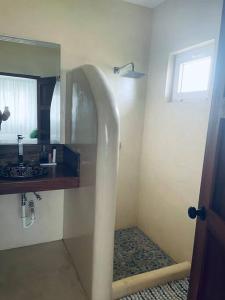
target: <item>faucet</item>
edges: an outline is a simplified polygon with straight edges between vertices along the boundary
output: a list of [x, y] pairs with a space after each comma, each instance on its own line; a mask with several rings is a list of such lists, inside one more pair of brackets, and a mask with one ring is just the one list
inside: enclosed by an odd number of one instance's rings
[[18, 164], [21, 166], [23, 166], [23, 144], [22, 139], [23, 141], [23, 136], [21, 135], [17, 135], [18, 147]]

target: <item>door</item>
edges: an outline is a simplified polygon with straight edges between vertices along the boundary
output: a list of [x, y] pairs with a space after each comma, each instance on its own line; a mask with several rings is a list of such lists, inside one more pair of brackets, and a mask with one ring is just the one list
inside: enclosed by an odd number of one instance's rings
[[218, 54], [211, 112], [210, 117], [206, 148], [202, 179], [199, 206], [198, 211], [194, 208], [189, 208], [189, 216], [193, 218], [197, 217], [197, 222], [190, 283], [190, 288], [188, 298], [190, 300], [225, 300], [225, 6], [224, 4], [222, 19], [221, 31]]

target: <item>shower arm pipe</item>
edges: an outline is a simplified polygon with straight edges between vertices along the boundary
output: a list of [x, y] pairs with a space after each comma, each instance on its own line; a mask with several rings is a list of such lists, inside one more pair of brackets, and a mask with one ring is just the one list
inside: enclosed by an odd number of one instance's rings
[[114, 74], [119, 74], [121, 70], [125, 68], [130, 65], [132, 66], [132, 70], [134, 73], [134, 63], [132, 62], [129, 63], [124, 65], [120, 67], [114, 67]]

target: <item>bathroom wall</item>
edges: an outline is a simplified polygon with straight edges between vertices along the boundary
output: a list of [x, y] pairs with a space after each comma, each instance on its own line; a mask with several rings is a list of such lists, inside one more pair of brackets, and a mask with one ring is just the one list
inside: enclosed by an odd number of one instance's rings
[[64, 208], [64, 241], [73, 259], [79, 277], [90, 299], [102, 300], [111, 299], [111, 294], [113, 266], [113, 254], [114, 234], [113, 229], [115, 224], [116, 190], [119, 143], [119, 130], [118, 117], [113, 100], [113, 97], [102, 73], [96, 68], [88, 65], [78, 68], [68, 73], [67, 80], [67, 108], [71, 116], [71, 126], [67, 129], [68, 135], [67, 144], [80, 153], [80, 185], [79, 189], [69, 191], [65, 191]]
[[[115, 100], [119, 110], [120, 116], [122, 146], [120, 156], [120, 163], [117, 208], [117, 227], [125, 227], [136, 223], [136, 215], [138, 192], [139, 162], [143, 124], [143, 119], [145, 100], [145, 88], [146, 78], [138, 81], [124, 78], [112, 74], [112, 66], [121, 65], [130, 61], [134, 61], [138, 70], [147, 72], [149, 52], [151, 23], [151, 15], [150, 10], [129, 4], [119, 0], [67, 0], [63, 1], [57, 0], [42, 1], [28, 0], [17, 1], [11, 0], [6, 1], [0, 0], [0, 34], [58, 43], [61, 44], [62, 88], [63, 101], [65, 101], [65, 72], [79, 65], [87, 63], [95, 64], [104, 70], [107, 76], [115, 95]], [[0, 212], [3, 206], [2, 199], [8, 199], [10, 204], [4, 203], [4, 210], [8, 210], [15, 196], [0, 197]], [[63, 202], [63, 196], [61, 192], [55, 192], [53, 198]], [[50, 226], [55, 221], [54, 217], [46, 221], [46, 226]], [[17, 225], [14, 224], [6, 234], [11, 235]], [[64, 110], [63, 106], [62, 111], [62, 128], [64, 128]], [[36, 233], [31, 228], [31, 234], [35, 240]]]
[[39, 76], [55, 76], [60, 75], [60, 71], [59, 67], [60, 61], [60, 48], [52, 48], [35, 45], [30, 45], [19, 43], [12, 42], [0, 41], [0, 72], [13, 73], [30, 75]]
[[198, 202], [200, 184], [210, 105], [210, 102], [186, 103], [167, 102], [165, 98], [165, 88], [169, 55], [174, 51], [178, 51], [196, 44], [213, 39], [217, 40], [219, 31], [222, 5], [222, 0], [190, 0], [186, 1], [176, 0], [169, 0], [155, 9], [153, 15], [152, 31], [150, 55], [149, 76], [144, 128], [143, 146], [140, 171], [141, 181], [138, 216], [138, 225], [171, 256], [178, 262], [191, 259], [194, 234], [195, 222], [187, 218], [187, 210], [189, 206], [197, 206]]
[[[41, 201], [35, 201], [36, 213], [35, 217], [36, 219], [34, 225], [28, 229], [24, 229], [22, 225], [21, 214], [21, 200], [20, 195], [5, 195], [0, 197], [0, 250], [14, 248], [34, 244], [47, 242], [62, 239], [63, 233], [63, 191], [40, 192], [42, 199]], [[36, 199], [31, 192], [27, 194], [28, 199]]]
[[63, 236], [65, 244], [71, 256], [76, 267], [77, 272], [84, 288], [90, 299], [91, 298], [93, 282], [93, 259], [94, 239], [96, 204], [96, 162], [97, 156], [98, 122], [95, 98], [83, 70], [79, 69], [67, 73], [67, 112], [70, 116], [66, 133], [66, 143], [68, 147], [80, 153], [80, 185], [79, 189], [65, 190], [64, 197], [64, 217]]

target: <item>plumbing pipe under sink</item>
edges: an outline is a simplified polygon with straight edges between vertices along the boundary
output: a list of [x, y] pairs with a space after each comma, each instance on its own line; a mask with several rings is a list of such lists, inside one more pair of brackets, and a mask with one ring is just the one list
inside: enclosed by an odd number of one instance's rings
[[[30, 227], [34, 224], [35, 218], [35, 206], [34, 201], [33, 199], [29, 200], [27, 198], [26, 193], [22, 193], [21, 196], [21, 216], [22, 220], [23, 228], [27, 228], [26, 229]], [[34, 194], [37, 200], [41, 200], [42, 199], [39, 194], [38, 195], [35, 191]]]

